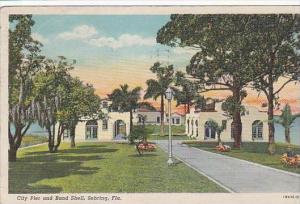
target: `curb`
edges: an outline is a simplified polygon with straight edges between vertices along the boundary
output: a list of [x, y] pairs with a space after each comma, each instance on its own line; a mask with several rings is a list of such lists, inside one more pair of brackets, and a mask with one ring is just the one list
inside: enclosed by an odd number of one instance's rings
[[237, 158], [222, 154], [215, 153], [208, 151], [193, 147], [188, 146], [190, 147], [188, 148], [193, 148], [198, 150], [199, 151], [207, 152], [207, 153], [220, 155], [225, 157], [240, 161], [246, 163], [256, 166], [271, 170], [281, 173], [283, 173], [291, 176], [295, 176], [299, 178], [300, 178], [300, 175], [296, 173], [290, 172], [284, 170], [278, 169], [271, 167], [260, 164], [253, 162]]

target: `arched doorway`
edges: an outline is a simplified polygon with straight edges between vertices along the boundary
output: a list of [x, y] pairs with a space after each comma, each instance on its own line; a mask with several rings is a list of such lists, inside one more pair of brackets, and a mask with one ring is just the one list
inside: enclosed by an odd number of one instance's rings
[[126, 123], [122, 120], [118, 120], [114, 122], [114, 139], [118, 140], [125, 139], [123, 138], [127, 136], [126, 131]]
[[90, 120], [86, 122], [86, 139], [97, 139], [98, 135], [98, 124], [96, 120]]
[[215, 129], [211, 124], [211, 122], [210, 124], [208, 120], [205, 124], [205, 135], [204, 139], [206, 140], [207, 139], [215, 139], [216, 134], [216, 130]]

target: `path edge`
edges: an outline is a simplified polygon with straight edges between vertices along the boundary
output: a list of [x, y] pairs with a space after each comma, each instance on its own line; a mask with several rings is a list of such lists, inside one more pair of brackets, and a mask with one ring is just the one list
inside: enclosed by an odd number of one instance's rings
[[[176, 156], [177, 155], [173, 155], [174, 158], [175, 156], [175, 158], [183, 163], [197, 172], [202, 175], [206, 177], [210, 180], [212, 181], [226, 190], [230, 193], [238, 193], [234, 191], [220, 182], [216, 180], [200, 170], [196, 168], [190, 164]], [[161, 149], [165, 152], [167, 153], [167, 150], [163, 149], [165, 148], [160, 147], [160, 149]]]
[[193, 148], [198, 150], [199, 151], [207, 152], [213, 154], [221, 155], [227, 157], [237, 160], [247, 163], [257, 166], [271, 170], [272, 170], [282, 173], [287, 174], [291, 176], [295, 176], [300, 178], [300, 174], [295, 173], [279, 169], [267, 166], [257, 163], [241, 159], [235, 157], [227, 156], [229, 155], [220, 154], [204, 150], [199, 148], [188, 146], [188, 148]]

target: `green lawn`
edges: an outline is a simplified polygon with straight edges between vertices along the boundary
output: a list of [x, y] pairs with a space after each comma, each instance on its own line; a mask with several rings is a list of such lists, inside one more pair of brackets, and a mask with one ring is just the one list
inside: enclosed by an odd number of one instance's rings
[[58, 153], [48, 153], [47, 149], [47, 145], [43, 145], [20, 150], [18, 153], [18, 158], [17, 162], [9, 164], [9, 193], [59, 193], [110, 192], [226, 192], [221, 187], [206, 178], [184, 164], [179, 162], [174, 166], [168, 167], [166, 163], [167, 159], [166, 153], [159, 149], [155, 152], [149, 153], [139, 156], [133, 146], [127, 144], [105, 143], [79, 143], [75, 149], [70, 149], [67, 143], [62, 144]]
[[[164, 127], [164, 135], [162, 136], [160, 136], [160, 126], [158, 125], [146, 125], [145, 127], [148, 134], [148, 139], [151, 140], [167, 140], [168, 138], [168, 127], [166, 124]], [[185, 134], [185, 127], [182, 125], [178, 126], [172, 125], [172, 135], [174, 140], [187, 140], [191, 139]]]
[[[192, 144], [192, 140], [191, 142], [186, 142], [191, 146], [196, 147], [204, 150], [229, 156], [249, 161], [257, 163], [279, 169], [283, 170], [300, 174], [300, 168], [289, 167], [285, 167], [280, 161], [280, 158], [283, 152], [285, 152], [287, 148], [287, 144], [278, 143], [277, 142], [276, 147], [277, 153], [274, 155], [270, 155], [266, 152], [267, 144], [268, 143], [244, 143], [243, 147], [240, 149], [234, 149], [234, 148], [229, 152], [220, 152], [215, 149], [216, 143], [210, 142], [212, 143], [206, 143], [202, 142], [197, 144]], [[293, 145], [292, 147], [294, 152], [298, 153], [299, 155], [300, 151], [300, 147], [298, 146]]]
[[21, 148], [24, 147], [30, 146], [38, 144], [44, 143], [48, 141], [48, 137], [44, 136], [30, 135], [25, 135], [22, 140], [21, 147]]

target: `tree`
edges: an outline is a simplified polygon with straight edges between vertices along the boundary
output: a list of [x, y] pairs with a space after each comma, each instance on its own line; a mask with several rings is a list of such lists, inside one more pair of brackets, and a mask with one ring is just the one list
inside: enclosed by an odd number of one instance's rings
[[291, 107], [287, 104], [286, 104], [281, 112], [282, 112], [278, 119], [273, 119], [273, 122], [277, 123], [283, 126], [285, 130], [285, 139], [288, 144], [290, 144], [291, 141], [290, 136], [290, 130], [292, 126], [292, 125], [296, 118], [300, 117], [300, 114], [293, 115], [291, 109]]
[[[147, 142], [147, 133], [144, 123], [143, 125], [135, 126], [130, 134], [129, 139], [132, 144], [135, 143], [136, 148], [140, 156], [142, 155], [141, 150], [140, 152], [139, 146], [141, 143], [146, 144]], [[135, 142], [136, 141], [138, 142]]]
[[31, 36], [31, 28], [34, 24], [34, 22], [31, 15], [9, 15], [9, 22], [14, 25], [9, 30], [9, 107], [9, 130], [8, 135], [10, 148], [9, 149], [9, 161], [12, 162], [16, 161], [16, 153], [21, 144], [23, 138], [33, 121], [32, 108], [31, 104], [32, 102], [32, 84], [36, 74], [40, 71], [44, 57], [40, 55], [40, 49], [42, 45], [37, 41], [33, 40]]
[[130, 114], [130, 132], [132, 131], [133, 123], [133, 111], [140, 106], [138, 102], [140, 98], [141, 87], [135, 87], [134, 89], [130, 90], [129, 91], [129, 86], [126, 84], [123, 85], [120, 85], [120, 88], [114, 89], [111, 94], [108, 95], [110, 100], [112, 100], [111, 109], [117, 111], [122, 111], [127, 112], [127, 110]]
[[172, 65], [167, 66], [163, 66], [158, 62], [156, 62], [150, 69], [156, 76], [157, 79], [150, 79], [146, 81], [147, 87], [146, 92], [144, 96], [144, 99], [154, 98], [155, 101], [159, 96], [160, 98], [160, 136], [164, 135], [164, 101], [165, 93], [167, 89], [173, 81], [174, 69]]
[[174, 98], [175, 98], [177, 102], [177, 106], [182, 105], [186, 106], [185, 107], [185, 113], [190, 113], [190, 106], [194, 104], [197, 99], [198, 95], [198, 88], [197, 84], [193, 83], [192, 81], [188, 80], [183, 72], [178, 71], [175, 75], [175, 86], [177, 87], [173, 87], [173, 89], [175, 93]]
[[187, 73], [196, 79], [201, 88], [202, 85], [203, 92], [214, 90], [227, 90], [231, 91], [234, 105], [234, 109], [232, 115], [233, 121], [232, 125], [234, 138], [236, 147], [240, 147], [241, 143], [242, 124], [241, 119], [241, 105], [243, 97], [244, 88], [254, 79], [253, 63], [249, 58], [249, 54], [255, 49], [255, 45], [252, 41], [253, 37], [252, 27], [248, 25], [252, 15], [189, 15], [191, 14], [179, 15], [171, 15], [171, 20], [164, 25], [157, 33], [157, 42], [166, 45], [172, 46], [189, 47], [198, 51], [191, 59], [186, 69]]
[[[223, 103], [222, 102], [221, 108], [224, 112], [224, 115], [228, 118], [232, 119], [234, 112], [236, 109], [233, 97], [232, 96], [228, 96]], [[246, 111], [246, 110], [245, 106], [241, 105], [240, 108], [240, 112], [241, 116], [245, 115]], [[242, 93], [241, 96], [242, 98], [246, 97], [246, 92], [240, 92]]]
[[208, 122], [208, 126], [209, 126], [216, 130], [217, 135], [218, 139], [218, 145], [219, 145], [223, 144], [221, 142], [221, 135], [224, 130], [225, 130], [225, 126], [223, 125], [219, 125], [218, 122], [214, 121], [216, 120], [210, 119]]
[[85, 84], [77, 78], [70, 78], [70, 85], [68, 90], [66, 103], [65, 107], [59, 112], [60, 116], [60, 122], [63, 122], [68, 130], [70, 131], [70, 136], [71, 142], [70, 144], [71, 148], [75, 147], [75, 129], [78, 122], [84, 118], [89, 118], [93, 120], [97, 120], [103, 117], [103, 113], [101, 112], [100, 97], [95, 94], [95, 90], [91, 84]]
[[[58, 61], [49, 59], [45, 61], [44, 71], [40, 73], [36, 76], [33, 88], [33, 92], [34, 94], [32, 106], [33, 106], [33, 114], [37, 120], [40, 126], [46, 129], [48, 133], [48, 144], [49, 152], [52, 153], [57, 152], [59, 146], [61, 142], [61, 138], [64, 131], [67, 127], [66, 121], [69, 119], [69, 115], [66, 113], [69, 105], [70, 97], [69, 93], [71, 89], [71, 77], [69, 73], [69, 70], [73, 69], [73, 63], [68, 63], [65, 57], [60, 56]], [[56, 124], [58, 126], [56, 129]]]
[[[300, 29], [300, 20], [299, 15], [295, 15], [289, 14], [290, 15], [282, 14], [278, 15], [272, 14], [274, 15], [254, 15], [251, 24], [256, 34], [254, 41], [256, 45], [256, 49], [251, 53], [251, 57], [255, 63], [254, 67], [258, 77], [254, 80], [253, 87], [260, 92], [264, 93], [268, 102], [268, 113], [269, 145], [269, 153], [273, 154], [275, 151], [275, 136], [274, 138], [275, 131], [273, 119], [274, 117], [274, 108], [278, 103], [279, 95], [286, 85], [290, 83], [299, 81], [300, 66], [299, 65]], [[280, 79], [284, 79], [284, 83], [277, 88], [274, 86]]]

